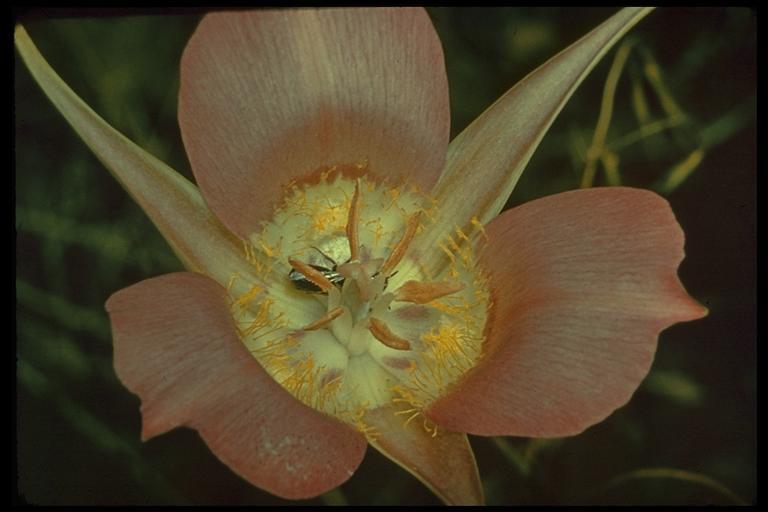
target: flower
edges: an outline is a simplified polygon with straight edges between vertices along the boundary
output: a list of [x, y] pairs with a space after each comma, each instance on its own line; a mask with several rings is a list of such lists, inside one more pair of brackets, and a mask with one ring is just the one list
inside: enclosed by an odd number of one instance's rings
[[184, 52], [178, 118], [199, 190], [105, 124], [48, 67], [21, 27], [16, 30], [16, 44], [42, 89], [154, 221], [189, 270], [144, 281], [114, 294], [106, 303], [113, 327], [116, 372], [126, 387], [141, 397], [144, 440], [184, 424], [196, 429], [219, 459], [253, 484], [286, 498], [309, 498], [341, 484], [356, 471], [368, 443], [418, 477], [447, 503], [481, 503], [482, 489], [466, 434], [550, 437], [576, 434], [625, 404], [649, 370], [659, 332], [673, 323], [700, 317], [706, 312], [685, 293], [675, 272], [683, 256], [683, 235], [666, 201], [649, 192], [625, 188], [590, 189], [551, 196], [499, 214], [534, 149], [565, 102], [593, 65], [646, 11], [625, 9], [544, 65], [511, 90], [448, 145], [448, 96], [441, 47], [425, 11], [416, 9], [357, 9], [213, 14], [204, 18]]

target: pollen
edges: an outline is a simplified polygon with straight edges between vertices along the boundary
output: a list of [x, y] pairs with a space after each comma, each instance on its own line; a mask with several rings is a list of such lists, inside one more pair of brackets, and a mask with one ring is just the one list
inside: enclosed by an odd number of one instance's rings
[[[368, 411], [385, 407], [406, 424], [420, 424], [429, 435], [438, 436], [437, 427], [429, 422], [422, 411], [459, 381], [480, 359], [489, 300], [487, 281], [476, 265], [474, 244], [485, 235], [477, 218], [463, 229], [449, 224], [442, 228], [440, 203], [406, 182], [392, 184], [373, 175], [367, 162], [326, 168], [303, 180], [293, 181], [283, 188], [284, 195], [270, 219], [244, 243], [244, 259], [253, 267], [257, 282], [247, 283], [237, 274], [230, 279], [231, 309], [242, 341], [265, 370], [292, 395], [305, 404], [349, 424], [371, 439], [379, 435], [366, 421]], [[442, 229], [433, 248], [418, 245], [420, 235]]]

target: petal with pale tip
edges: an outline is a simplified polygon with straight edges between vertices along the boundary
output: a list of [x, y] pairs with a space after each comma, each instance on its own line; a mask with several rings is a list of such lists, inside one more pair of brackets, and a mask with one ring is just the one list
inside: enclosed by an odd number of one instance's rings
[[121, 382], [142, 399], [143, 438], [148, 439], [181, 425], [194, 428], [220, 460], [252, 484], [284, 498], [298, 499], [316, 496], [341, 484], [353, 474], [367, 450], [364, 436], [350, 427], [300, 403], [269, 376], [240, 341], [231, 315], [225, 289], [206, 277], [191, 273], [177, 273], [146, 280], [116, 293], [106, 302], [113, 329], [115, 368]]
[[425, 10], [406, 8], [362, 8], [214, 13], [205, 17], [192, 37], [182, 57], [179, 119], [183, 139], [196, 179], [212, 209], [231, 230], [246, 238], [259, 229], [259, 221], [269, 216], [285, 184], [325, 166], [361, 164], [380, 176], [404, 176], [428, 191], [442, 171], [449, 134], [449, 109], [447, 81], [441, 44]]
[[476, 505], [484, 503], [483, 490], [473, 452], [465, 434], [440, 430], [429, 430], [424, 428], [424, 417], [420, 416], [408, 422], [409, 415], [398, 415], [393, 407], [387, 406], [366, 413], [365, 420], [376, 432], [369, 441], [374, 448], [412, 474], [449, 505]]
[[442, 427], [474, 434], [555, 437], [575, 434], [600, 421], [628, 401], [650, 369], [660, 331], [675, 323], [700, 318], [708, 311], [688, 296], [676, 273], [684, 254], [684, 236], [666, 200], [650, 191], [620, 187], [572, 191], [536, 200], [505, 212], [485, 227], [489, 240], [480, 260], [489, 277], [492, 302], [481, 361], [450, 391], [428, 408], [427, 416]]
[[[450, 142], [445, 168], [432, 194], [441, 206], [441, 214], [428, 233], [416, 242], [422, 248], [434, 246], [441, 233], [453, 231], [456, 225], [472, 233], [472, 221], [486, 224], [499, 214], [531, 157], [554, 120], [577, 88], [597, 63], [622, 36], [650, 11], [650, 9], [628, 8], [622, 10], [532, 72], [502, 96], [455, 138]], [[438, 265], [440, 261], [434, 260], [429, 265]]]
[[52, 102], [87, 145], [147, 214], [188, 269], [206, 273], [224, 285], [234, 273], [253, 281], [258, 279], [244, 258], [242, 242], [223, 226], [208, 208], [196, 187], [175, 171], [122, 135], [100, 117], [59, 77], [42, 56], [22, 26], [17, 26], [14, 35], [16, 46], [34, 78]]

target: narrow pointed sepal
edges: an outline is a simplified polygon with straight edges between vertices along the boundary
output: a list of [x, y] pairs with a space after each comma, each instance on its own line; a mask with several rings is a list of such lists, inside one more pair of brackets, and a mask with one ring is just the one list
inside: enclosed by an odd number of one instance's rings
[[96, 114], [54, 71], [39, 52], [23, 27], [17, 25], [14, 36], [16, 46], [33, 77], [54, 105], [98, 158], [143, 209], [188, 269], [205, 273], [223, 284], [235, 273], [245, 276], [251, 275], [251, 270], [246, 264], [241, 241], [224, 227], [208, 208], [197, 188], [182, 176], [129, 140]]
[[[626, 32], [648, 13], [651, 9], [628, 8], [620, 11], [588, 34], [549, 60], [517, 84], [492, 105], [450, 143], [445, 168], [432, 193], [441, 206], [441, 216], [432, 231], [436, 237], [439, 233], [453, 231], [456, 226], [469, 228], [473, 218], [485, 225], [500, 213], [535, 150], [553, 122], [579, 85], [597, 63]], [[436, 240], [427, 236], [419, 238], [420, 247], [430, 247]]]
[[375, 433], [369, 438], [369, 442], [374, 448], [412, 474], [429, 488], [445, 503], [451, 505], [479, 505], [484, 503], [483, 490], [474, 455], [466, 435], [441, 429], [433, 430], [425, 428], [423, 415], [408, 422], [408, 415], [397, 415], [394, 408], [387, 406], [366, 413], [365, 422], [374, 429]]

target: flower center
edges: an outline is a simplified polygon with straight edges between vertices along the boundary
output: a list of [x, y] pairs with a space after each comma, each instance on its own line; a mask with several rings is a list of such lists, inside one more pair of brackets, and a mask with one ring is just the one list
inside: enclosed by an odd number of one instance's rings
[[[272, 218], [246, 245], [246, 254], [261, 282], [233, 287], [239, 276], [231, 278], [232, 308], [243, 342], [271, 376], [303, 403], [356, 426], [366, 434], [374, 435], [364, 421], [365, 411], [390, 404], [410, 422], [478, 361], [489, 302], [486, 281], [475, 264], [472, 239], [479, 231], [467, 234], [456, 226], [431, 253], [415, 250], [413, 241], [432, 226], [440, 208], [434, 201], [405, 184], [394, 186], [371, 179], [364, 164], [341, 168], [333, 167], [318, 175], [316, 183], [288, 186], [283, 204], [277, 208]], [[424, 420], [424, 427], [435, 433], [434, 427]]]

